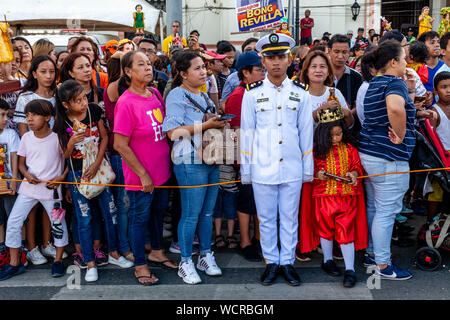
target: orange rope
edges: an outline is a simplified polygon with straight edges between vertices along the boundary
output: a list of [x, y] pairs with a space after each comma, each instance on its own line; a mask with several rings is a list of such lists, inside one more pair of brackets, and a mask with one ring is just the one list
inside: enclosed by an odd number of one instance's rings
[[[138, 185], [129, 185], [107, 184], [100, 184], [84, 182], [69, 182], [63, 181], [65, 182], [49, 181], [40, 181], [40, 183], [64, 184], [73, 185], [89, 185], [96, 186], [119, 187], [142, 188], [142, 186]], [[450, 167], [443, 168], [427, 169], [407, 171], [397, 172], [392, 172], [376, 174], [372, 175], [360, 176], [356, 177], [359, 179], [374, 177], [378, 176], [398, 174], [413, 173], [425, 172], [446, 170], [450, 170]], [[162, 188], [160, 189], [167, 188], [165, 189], [172, 188], [196, 188], [213, 186], [220, 185], [230, 184], [234, 183], [241, 182], [240, 180], [235, 180], [237, 181], [224, 182], [211, 184], [190, 186], [155, 186], [155, 188]], [[0, 179], [0, 181], [9, 181], [24, 182], [28, 180], [14, 179]]]

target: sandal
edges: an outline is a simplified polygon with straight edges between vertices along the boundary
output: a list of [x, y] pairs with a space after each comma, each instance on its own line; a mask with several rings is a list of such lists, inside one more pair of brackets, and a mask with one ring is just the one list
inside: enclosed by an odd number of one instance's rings
[[219, 249], [223, 248], [227, 246], [227, 244], [224, 239], [223, 235], [216, 235], [215, 237], [214, 246], [218, 249]]
[[237, 239], [233, 236], [228, 236], [226, 237], [227, 247], [229, 249], [233, 249], [237, 248], [238, 244], [238, 243]]
[[150, 265], [156, 267], [160, 267], [167, 270], [177, 270], [178, 268], [178, 266], [174, 267], [171, 267], [168, 263], [172, 262], [175, 266], [177, 264], [173, 261], [169, 259], [161, 261], [156, 261], [148, 259], [147, 259], [150, 263]]
[[153, 281], [142, 282], [139, 280], [143, 278], [146, 279], [152, 279], [154, 275], [150, 271], [150, 275], [137, 276], [135, 272], [135, 276], [139, 284], [146, 286], [150, 286], [155, 285], [159, 283], [159, 278], [157, 281], [151, 282]]

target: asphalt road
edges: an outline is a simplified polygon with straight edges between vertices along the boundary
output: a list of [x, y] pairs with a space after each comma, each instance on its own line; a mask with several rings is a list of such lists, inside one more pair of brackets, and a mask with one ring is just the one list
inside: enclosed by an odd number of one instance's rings
[[[51, 263], [39, 266], [28, 266], [25, 273], [11, 279], [0, 282], [0, 300], [30, 299], [41, 300], [100, 300], [104, 299], [121, 300], [238, 300], [339, 300], [343, 299], [358, 300], [409, 300], [413, 299], [426, 300], [450, 300], [450, 267], [449, 254], [444, 253], [442, 266], [436, 271], [426, 272], [411, 265], [417, 247], [401, 248], [393, 246], [394, 261], [402, 268], [407, 268], [413, 273], [413, 278], [406, 281], [392, 281], [384, 280], [379, 283], [379, 288], [370, 289], [367, 284], [368, 275], [362, 264], [362, 252], [357, 252], [355, 265], [358, 279], [357, 285], [351, 289], [343, 288], [341, 278], [332, 278], [319, 269], [323, 257], [315, 251], [312, 262], [296, 262], [295, 267], [302, 279], [302, 285], [298, 287], [289, 287], [281, 276], [273, 286], [265, 287], [259, 284], [258, 280], [264, 269], [264, 263], [247, 262], [239, 253], [229, 250], [215, 252], [217, 264], [222, 268], [223, 276], [213, 278], [201, 273], [202, 283], [196, 286], [184, 284], [175, 271], [171, 271], [156, 267], [150, 268], [160, 280], [160, 284], [148, 287], [140, 286], [134, 277], [134, 268], [125, 270], [109, 265], [99, 268], [99, 280], [95, 283], [85, 283], [84, 278], [85, 270], [81, 271], [80, 289], [66, 285], [73, 282], [68, 275], [56, 279], [51, 277]], [[421, 216], [415, 216], [408, 222], [418, 229], [425, 219]], [[180, 257], [175, 254], [169, 254], [170, 258], [178, 262]], [[71, 265], [71, 257], [64, 260], [67, 266]], [[338, 266], [344, 268], [343, 261], [338, 261]], [[164, 245], [170, 245], [167, 240]]]

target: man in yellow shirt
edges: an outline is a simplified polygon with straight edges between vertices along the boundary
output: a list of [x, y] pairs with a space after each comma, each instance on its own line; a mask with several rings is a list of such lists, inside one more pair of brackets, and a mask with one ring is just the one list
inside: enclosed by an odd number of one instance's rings
[[166, 55], [169, 55], [170, 48], [174, 45], [178, 45], [183, 47], [187, 47], [187, 44], [186, 39], [180, 36], [181, 26], [179, 21], [175, 20], [172, 24], [172, 35], [171, 35], [164, 39], [163, 43], [162, 50]]

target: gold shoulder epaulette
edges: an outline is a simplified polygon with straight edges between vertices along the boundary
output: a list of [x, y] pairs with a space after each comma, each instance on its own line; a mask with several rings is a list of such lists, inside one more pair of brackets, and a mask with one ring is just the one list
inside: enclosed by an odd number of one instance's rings
[[309, 89], [309, 85], [302, 82], [298, 79], [295, 79], [293, 82], [295, 85], [305, 90], [306, 91], [310, 90]]
[[248, 91], [257, 87], [261, 86], [263, 83], [263, 81], [257, 81], [246, 85], [246, 90]]

